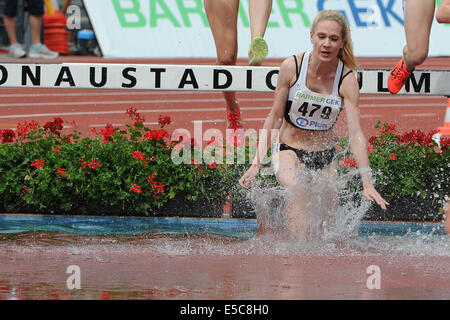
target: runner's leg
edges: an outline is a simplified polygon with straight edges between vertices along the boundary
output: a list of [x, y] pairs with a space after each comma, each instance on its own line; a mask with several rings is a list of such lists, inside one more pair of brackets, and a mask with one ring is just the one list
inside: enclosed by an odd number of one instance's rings
[[[238, 44], [237, 37], [237, 21], [239, 6], [239, 0], [204, 0], [204, 5], [215, 43], [217, 55], [217, 65], [236, 65]], [[238, 107], [236, 99], [235, 92], [223, 92], [228, 110], [231, 112], [237, 111]]]
[[424, 62], [428, 55], [430, 31], [434, 16], [435, 4], [435, 0], [406, 0], [405, 19], [405, 30], [407, 45], [406, 44], [405, 61], [405, 65], [408, 71], [412, 71], [417, 66]]

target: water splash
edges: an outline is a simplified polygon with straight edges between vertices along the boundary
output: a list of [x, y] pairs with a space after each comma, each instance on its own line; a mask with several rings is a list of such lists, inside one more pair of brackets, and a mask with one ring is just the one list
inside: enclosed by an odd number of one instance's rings
[[[356, 168], [336, 178], [330, 178], [330, 175], [316, 172], [299, 170], [295, 175], [299, 184], [289, 189], [274, 185], [265, 185], [261, 184], [250, 191], [247, 196], [254, 207], [258, 218], [264, 224], [263, 233], [245, 243], [251, 247], [251, 251], [268, 254], [295, 255], [368, 255], [375, 254], [386, 255], [395, 254], [421, 256], [421, 255], [442, 256], [446, 257], [450, 256], [450, 238], [436, 230], [442, 230], [442, 226], [436, 226], [430, 233], [410, 232], [402, 236], [370, 235], [361, 237], [358, 233], [363, 218], [372, 204], [363, 197], [359, 191], [353, 191], [347, 188], [349, 181], [359, 178], [359, 173]], [[292, 235], [287, 224], [303, 214], [303, 236]], [[290, 210], [294, 213], [294, 218], [290, 222], [287, 212], [287, 201], [293, 201], [297, 206]], [[295, 202], [295, 197], [300, 197], [301, 201]], [[333, 173], [332, 177], [338, 176]]]
[[247, 195], [248, 199], [255, 208], [258, 219], [262, 222], [264, 229], [277, 235], [288, 234], [300, 240], [320, 240], [331, 241], [357, 237], [358, 229], [361, 221], [371, 204], [362, 198], [359, 193], [346, 188], [349, 181], [353, 179], [358, 173], [356, 169], [338, 178], [334, 168], [325, 171], [298, 170], [295, 175], [296, 184], [288, 189], [278, 185], [274, 186], [260, 185], [252, 189]]

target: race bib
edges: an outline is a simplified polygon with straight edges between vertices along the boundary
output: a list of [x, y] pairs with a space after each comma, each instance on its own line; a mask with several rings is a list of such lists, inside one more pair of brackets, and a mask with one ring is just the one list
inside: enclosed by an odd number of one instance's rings
[[290, 109], [288, 115], [292, 123], [300, 129], [322, 131], [330, 130], [335, 124], [342, 109], [342, 102], [341, 97], [337, 96], [327, 95], [311, 92], [306, 92], [298, 91], [295, 95]]

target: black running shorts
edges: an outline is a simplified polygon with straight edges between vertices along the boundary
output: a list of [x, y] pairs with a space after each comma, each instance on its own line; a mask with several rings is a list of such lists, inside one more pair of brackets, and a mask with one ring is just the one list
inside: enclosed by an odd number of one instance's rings
[[[44, 0], [24, 0], [28, 5], [28, 11], [30, 15], [37, 16], [42, 16], [44, 13]], [[17, 14], [17, 8], [18, 0], [5, 0], [5, 2], [4, 15], [10, 17], [15, 17]]]

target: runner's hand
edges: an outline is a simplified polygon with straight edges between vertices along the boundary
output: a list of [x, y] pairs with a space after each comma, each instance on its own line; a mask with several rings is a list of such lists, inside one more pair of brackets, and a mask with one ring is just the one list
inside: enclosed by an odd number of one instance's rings
[[241, 178], [239, 181], [239, 183], [242, 187], [247, 188], [252, 186], [255, 181], [255, 179], [257, 176], [259, 172], [259, 165], [252, 165], [245, 173]]
[[370, 201], [374, 200], [381, 208], [382, 210], [386, 210], [389, 203], [384, 199], [381, 196], [375, 189], [372, 183], [364, 183], [363, 186], [363, 193], [366, 199]]

